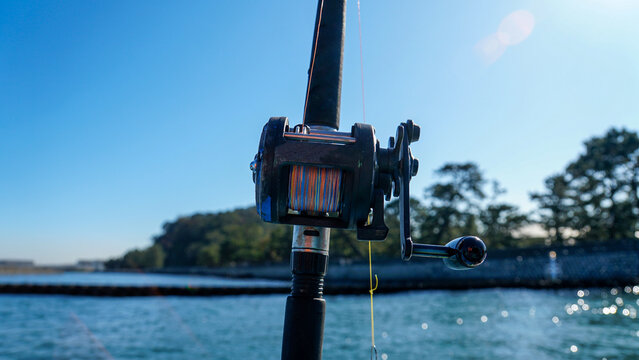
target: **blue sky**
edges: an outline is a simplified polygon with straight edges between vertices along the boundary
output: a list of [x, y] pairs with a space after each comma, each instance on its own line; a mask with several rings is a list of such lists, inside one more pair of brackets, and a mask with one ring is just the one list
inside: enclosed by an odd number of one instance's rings
[[[119, 255], [129, 248], [147, 246], [165, 221], [196, 212], [218, 211], [253, 204], [253, 186], [248, 166], [256, 150], [261, 128], [270, 116], [288, 116], [293, 123], [301, 121], [316, 1], [219, 1], [134, 1], [0, 2], [0, 258], [29, 258], [41, 263], [70, 263], [79, 258], [102, 258]], [[384, 144], [400, 122], [410, 117], [422, 126], [422, 137], [412, 150], [420, 160], [420, 172], [413, 182], [413, 192], [421, 197], [422, 189], [435, 180], [432, 171], [447, 161], [474, 161], [509, 191], [503, 198], [529, 211], [528, 192], [541, 189], [544, 178], [561, 170], [582, 151], [581, 142], [616, 125], [639, 129], [639, 2], [618, 0], [584, 1], [361, 1], [367, 114]], [[362, 120], [356, 0], [348, 2], [341, 122], [343, 130]], [[476, 50], [482, 40], [496, 33], [505, 17], [521, 9], [534, 17], [534, 26], [522, 42], [507, 47], [500, 57], [489, 63]]]

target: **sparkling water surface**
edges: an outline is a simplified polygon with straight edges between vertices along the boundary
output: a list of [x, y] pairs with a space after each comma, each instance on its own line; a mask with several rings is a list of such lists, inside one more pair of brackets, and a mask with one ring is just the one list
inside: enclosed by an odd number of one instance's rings
[[[639, 323], [637, 319], [639, 304], [639, 286], [625, 288], [553, 290], [497, 289], [457, 291], [423, 291], [375, 295], [375, 337], [380, 359], [639, 359]], [[286, 295], [195, 297], [149, 297], [115, 298], [21, 295], [0, 295], [0, 359], [279, 359]], [[370, 297], [362, 296], [328, 296], [323, 359], [370, 359]]]

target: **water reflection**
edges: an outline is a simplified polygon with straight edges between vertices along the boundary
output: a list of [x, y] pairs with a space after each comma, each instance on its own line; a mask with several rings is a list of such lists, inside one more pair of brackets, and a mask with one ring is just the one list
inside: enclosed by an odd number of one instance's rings
[[[508, 290], [438, 291], [418, 292], [400, 295], [380, 295], [376, 303], [376, 326], [390, 335], [379, 341], [378, 347], [393, 358], [419, 358], [418, 353], [405, 348], [420, 347], [420, 354], [427, 354], [433, 358], [473, 359], [469, 352], [481, 343], [482, 358], [547, 359], [563, 358], [562, 354], [578, 354], [579, 358], [631, 357], [639, 351], [639, 343], [628, 340], [637, 338], [639, 331], [631, 319], [635, 303], [639, 300], [632, 290], [635, 286], [630, 286], [630, 293], [623, 287], [617, 289], [617, 294], [613, 296], [610, 288], [542, 291], [544, 290]], [[398, 323], [398, 319], [419, 324], [427, 323], [428, 331], [415, 331]]]
[[[464, 291], [426, 291], [376, 295], [375, 310], [376, 344], [381, 358], [402, 359], [435, 358], [476, 359], [479, 352], [482, 358], [505, 359], [558, 359], [570, 355], [590, 359], [635, 358], [639, 350], [639, 326], [636, 322], [639, 295], [634, 291], [637, 285], [631, 285], [629, 293], [624, 286], [615, 292], [609, 289], [539, 290], [511, 289], [495, 289]], [[20, 358], [15, 354], [27, 354], [29, 359], [69, 358], [86, 359], [99, 357], [101, 346], [116, 359], [165, 359], [206, 357], [220, 359], [255, 358], [275, 358], [279, 356], [285, 295], [197, 298], [133, 298], [117, 299], [41, 296], [0, 296], [0, 358]], [[325, 328], [324, 358], [365, 358], [370, 351], [370, 312], [367, 295], [357, 296], [327, 296], [327, 314]], [[173, 309], [176, 315], [171, 315], [167, 309]]]

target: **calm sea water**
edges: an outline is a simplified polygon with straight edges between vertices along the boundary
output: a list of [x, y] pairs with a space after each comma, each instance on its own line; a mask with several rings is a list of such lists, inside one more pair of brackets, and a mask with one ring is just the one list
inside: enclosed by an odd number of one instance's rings
[[148, 273], [104, 273], [64, 272], [66, 273], [42, 274], [34, 274], [0, 275], [0, 284], [36, 284], [81, 285], [109, 285], [132, 286], [189, 286], [234, 287], [253, 286], [251, 287], [274, 286], [287, 286], [288, 282], [256, 279], [232, 279], [210, 276], [158, 274]]
[[[503, 289], [457, 291], [420, 291], [375, 296], [375, 330], [380, 359], [639, 359], [639, 286], [634, 288], [563, 290], [558, 291]], [[286, 295], [209, 297], [96, 298], [89, 297], [0, 295], [0, 359], [279, 359], [285, 300]], [[325, 328], [324, 359], [369, 359], [370, 339], [369, 297], [363, 296], [327, 296], [327, 312]], [[106, 278], [113, 275], [103, 274], [102, 283], [109, 283]], [[220, 279], [208, 279], [214, 287]], [[183, 277], [187, 284], [193, 277]], [[134, 283], [145, 283], [139, 277]], [[237, 286], [251, 284], [246, 280]], [[7, 281], [1, 276], [0, 283]]]

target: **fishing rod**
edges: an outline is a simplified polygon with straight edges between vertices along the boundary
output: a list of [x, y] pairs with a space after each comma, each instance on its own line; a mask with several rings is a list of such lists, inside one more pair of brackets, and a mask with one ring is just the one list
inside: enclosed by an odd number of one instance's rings
[[448, 267], [459, 270], [470, 269], [480, 265], [486, 257], [486, 245], [476, 236], [466, 236], [455, 239], [444, 245], [419, 244], [412, 240], [410, 225], [410, 179], [418, 173], [418, 159], [413, 156], [410, 145], [420, 139], [420, 127], [411, 120], [400, 123], [395, 136], [389, 139], [387, 148], [382, 148], [371, 124], [355, 123], [348, 132], [339, 132], [342, 67], [345, 25], [346, 0], [318, 0], [317, 10], [303, 119], [301, 124], [292, 126], [286, 117], [273, 117], [264, 125], [257, 153], [250, 165], [255, 186], [257, 212], [264, 222], [294, 225], [291, 255], [292, 287], [286, 303], [281, 359], [286, 360], [321, 360], [324, 327], [325, 309], [323, 290], [329, 255], [330, 229], [336, 228], [356, 230], [358, 241], [383, 241], [387, 236], [389, 230], [384, 221], [384, 201], [399, 196], [401, 258], [407, 262], [412, 256], [442, 258]]

